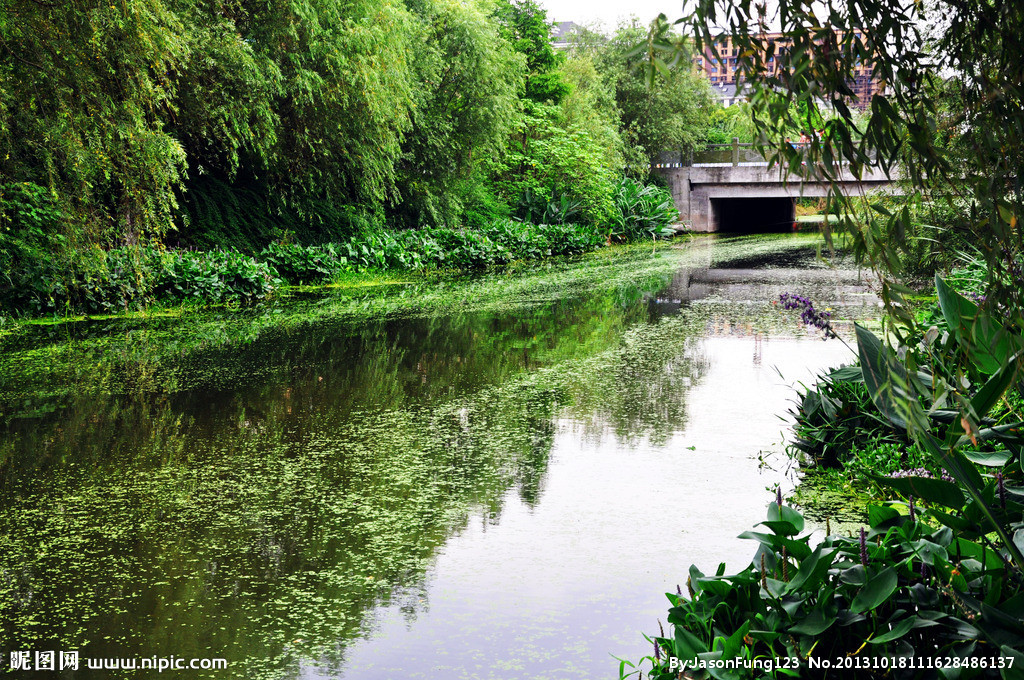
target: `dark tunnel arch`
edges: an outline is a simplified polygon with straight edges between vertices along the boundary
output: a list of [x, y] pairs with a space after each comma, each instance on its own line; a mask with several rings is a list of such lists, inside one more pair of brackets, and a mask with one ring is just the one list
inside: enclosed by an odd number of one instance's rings
[[789, 197], [755, 198], [710, 198], [713, 230], [724, 233], [766, 233], [791, 231], [795, 218], [795, 200]]

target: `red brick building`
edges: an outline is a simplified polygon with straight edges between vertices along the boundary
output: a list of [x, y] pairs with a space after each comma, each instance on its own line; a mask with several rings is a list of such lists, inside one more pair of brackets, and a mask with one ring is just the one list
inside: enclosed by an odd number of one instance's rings
[[[731, 36], [723, 35], [719, 47], [719, 59], [714, 58], [710, 49], [706, 49], [704, 54], [695, 58], [695, 65], [704, 71], [715, 90], [736, 90], [736, 67], [739, 50], [734, 44]], [[857, 99], [852, 105], [857, 108], [866, 109], [870, 104], [871, 97], [882, 90], [881, 83], [874, 76], [871, 68], [860, 64], [854, 71], [853, 78], [849, 84]], [[775, 56], [768, 58], [769, 68], [774, 71], [776, 56], [780, 53], [784, 54], [791, 41], [780, 33], [767, 33], [760, 37], [775, 45]]]

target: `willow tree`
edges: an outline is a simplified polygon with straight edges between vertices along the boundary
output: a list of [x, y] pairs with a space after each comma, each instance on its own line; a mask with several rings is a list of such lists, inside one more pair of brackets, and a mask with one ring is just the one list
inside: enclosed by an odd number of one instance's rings
[[408, 128], [413, 95], [410, 67], [412, 17], [401, 3], [364, 0], [290, 0], [284, 3], [255, 0], [249, 4], [243, 38], [280, 71], [281, 89], [274, 106], [280, 122], [268, 170], [292, 195], [313, 194], [336, 200], [382, 203], [395, 193], [395, 165], [400, 156], [402, 136]]
[[84, 222], [97, 226], [93, 238], [129, 242], [148, 232], [158, 236], [173, 224], [178, 194], [187, 175], [215, 172], [229, 177], [243, 166], [276, 182], [277, 193], [292, 197], [310, 193], [334, 200], [381, 203], [394, 193], [395, 166], [413, 98], [409, 66], [411, 17], [401, 3], [330, 0], [123, 0], [113, 3], [85, 0], [55, 3], [32, 0], [0, 0], [0, 67], [4, 77], [0, 87], [0, 170], [5, 180], [44, 185]]
[[27, 0], [0, 0], [0, 174], [5, 182], [29, 182], [46, 187], [99, 231], [118, 224], [117, 236], [131, 241], [148, 230], [169, 226], [175, 205], [175, 192], [186, 170], [185, 149], [165, 125], [174, 114], [178, 75], [190, 51], [188, 27], [165, 0], [125, 0], [115, 3], [78, 0], [56, 3]]
[[412, 123], [403, 145], [403, 156], [399, 165], [401, 196], [394, 211], [401, 221], [414, 224], [456, 222], [477, 185], [483, 182], [481, 163], [495, 158], [503, 151], [508, 134], [521, 115], [518, 97], [524, 78], [524, 59], [498, 34], [497, 25], [480, 2], [457, 2], [453, 0], [410, 0], [409, 7], [418, 20], [418, 45], [413, 62], [415, 81]]

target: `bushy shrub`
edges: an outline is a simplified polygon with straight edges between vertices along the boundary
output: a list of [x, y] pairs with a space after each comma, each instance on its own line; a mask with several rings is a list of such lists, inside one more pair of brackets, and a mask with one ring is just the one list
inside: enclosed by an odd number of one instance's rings
[[320, 246], [303, 246], [296, 244], [286, 244], [272, 243], [258, 254], [258, 259], [270, 265], [284, 281], [292, 285], [321, 283], [332, 279], [348, 268], [348, 258], [340, 254], [335, 244], [327, 244]]
[[337, 245], [337, 250], [355, 269], [411, 269], [420, 268], [479, 269], [506, 264], [513, 261], [535, 259], [552, 256], [581, 254], [601, 246], [606, 241], [597, 228], [590, 225], [567, 224], [539, 225], [511, 220], [497, 220], [477, 230], [465, 230], [446, 228], [427, 228], [390, 233], [364, 235]]
[[[804, 529], [804, 519], [795, 509], [776, 503], [770, 504], [764, 530], [740, 535], [760, 543], [752, 562], [738, 573], [726, 575], [724, 563], [715, 575], [705, 575], [692, 566], [687, 581], [689, 597], [669, 593], [672, 635], [655, 637], [648, 678], [666, 680], [682, 677], [681, 666], [715, 669], [718, 662], [735, 659], [745, 662], [747, 671], [711, 670], [710, 678], [777, 677], [772, 668], [785, 669], [791, 677], [864, 677], [877, 674], [900, 679], [923, 677], [1019, 677], [1005, 671], [1024, 661], [1018, 599], [1009, 595], [1024, 585], [1008, 559], [991, 548], [983, 536], [953, 533], [947, 525], [936, 529], [935, 513], [917, 506], [907, 500], [908, 515], [891, 506], [869, 506], [870, 526], [854, 537], [828, 536], [818, 543]], [[915, 662], [948, 665], [955, 675], [927, 674]], [[709, 677], [708, 671], [693, 670], [684, 677]]]
[[232, 250], [222, 251], [170, 251], [161, 262], [161, 268], [156, 278], [155, 294], [162, 299], [208, 301], [217, 303], [224, 302], [251, 302], [265, 299], [274, 292], [278, 279], [275, 270], [268, 264]]
[[679, 219], [679, 213], [670, 192], [665, 188], [651, 184], [645, 185], [625, 176], [618, 183], [615, 188], [614, 198], [615, 210], [612, 216], [612, 236], [621, 239], [647, 238], [670, 235], [675, 232], [667, 227]]
[[520, 196], [516, 204], [515, 215], [516, 219], [525, 223], [548, 224], [564, 224], [570, 222], [577, 221], [580, 215], [582, 203], [567, 193], [560, 193], [554, 190], [546, 193], [535, 191], [527, 187]]
[[476, 270], [522, 260], [581, 254], [603, 246], [607, 237], [593, 225], [565, 224], [530, 224], [503, 218], [474, 230], [435, 228], [358, 234], [341, 242], [317, 245], [271, 243], [254, 257], [232, 250], [193, 251], [140, 247], [105, 250], [97, 248], [78, 254], [71, 265], [61, 269], [49, 259], [36, 257], [20, 268], [18, 277], [2, 298], [9, 309], [33, 313], [72, 311], [104, 313], [140, 307], [157, 300], [182, 300], [222, 303], [248, 303], [268, 298], [280, 284], [317, 284], [331, 281], [344, 271], [439, 269]]
[[464, 211], [463, 218], [465, 226], [472, 228], [482, 228], [494, 222], [508, 219], [510, 215], [509, 206], [495, 194], [490, 184], [481, 179], [468, 183], [467, 194], [464, 200]]
[[51, 294], [52, 283], [60, 275], [60, 255], [65, 249], [65, 238], [62, 232], [63, 212], [45, 188], [28, 182], [0, 184], [0, 302], [11, 308], [36, 307]]
[[794, 438], [791, 448], [809, 455], [814, 463], [830, 468], [838, 468], [846, 464], [853, 451], [883, 444], [907, 444], [906, 435], [895, 428], [878, 410], [873, 403], [864, 382], [859, 365], [837, 369], [820, 377], [816, 383], [801, 394], [795, 411]]

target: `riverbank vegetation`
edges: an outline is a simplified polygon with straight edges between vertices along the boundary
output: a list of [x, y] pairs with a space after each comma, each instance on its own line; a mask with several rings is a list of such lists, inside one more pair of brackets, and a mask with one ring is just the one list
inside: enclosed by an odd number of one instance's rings
[[[715, 50], [711, 26], [724, 25], [732, 33], [742, 79], [751, 84], [751, 110], [766, 153], [793, 174], [814, 173], [836, 181], [829, 202], [837, 218], [830, 223], [850, 236], [860, 262], [874, 269], [886, 314], [881, 338], [859, 326], [850, 365], [829, 372], [800, 397], [794, 447], [804, 461], [870, 498], [862, 526], [851, 535], [834, 534], [831, 526], [807, 526], [804, 515], [778, 495], [758, 529], [742, 535], [758, 544], [750, 565], [730, 573], [723, 564], [713, 576], [691, 568], [685, 589], [670, 595], [669, 630], [652, 637], [649, 677], [676, 678], [681, 661], [703, 669], [692, 677], [776, 677], [764, 662], [792, 664], [778, 672], [801, 677], [1024, 677], [1024, 409], [1024, 376], [1019, 366], [1024, 350], [1024, 238], [1018, 222], [1024, 211], [1018, 180], [1024, 143], [1019, 83], [1021, 14], [997, 5], [951, 2], [905, 5], [867, 0], [824, 8], [782, 2], [777, 18], [791, 44], [777, 52], [761, 33], [773, 18], [749, 5], [701, 0], [685, 22], [702, 46]], [[883, 197], [846, 196], [836, 182], [844, 167], [856, 173], [875, 165], [901, 179], [896, 193]], [[851, 111], [849, 80], [861, 65], [888, 84], [870, 100], [866, 120]], [[834, 112], [820, 135], [798, 149], [782, 144], [788, 132], [817, 113], [824, 101]], [[830, 319], [810, 312], [812, 302], [800, 299], [805, 321], [828, 329]], [[718, 665], [727, 659], [748, 662], [738, 671]]]
[[532, 0], [351, 2], [298, 0], [269, 9], [257, 3], [142, 0], [99, 6], [86, 0], [59, 4], [6, 0], [0, 2], [0, 261], [0, 314], [127, 310], [159, 300], [249, 301], [272, 296], [278, 281], [312, 283], [350, 268], [478, 268], [514, 260], [585, 251], [613, 241], [658, 237], [678, 217], [666, 192], [650, 184], [650, 159], [664, 148], [693, 148], [707, 140], [714, 108], [708, 82], [684, 67], [674, 70], [667, 84], [648, 92], [629, 49], [640, 27], [628, 24], [610, 39], [593, 33], [566, 52], [552, 50], [546, 13]]

